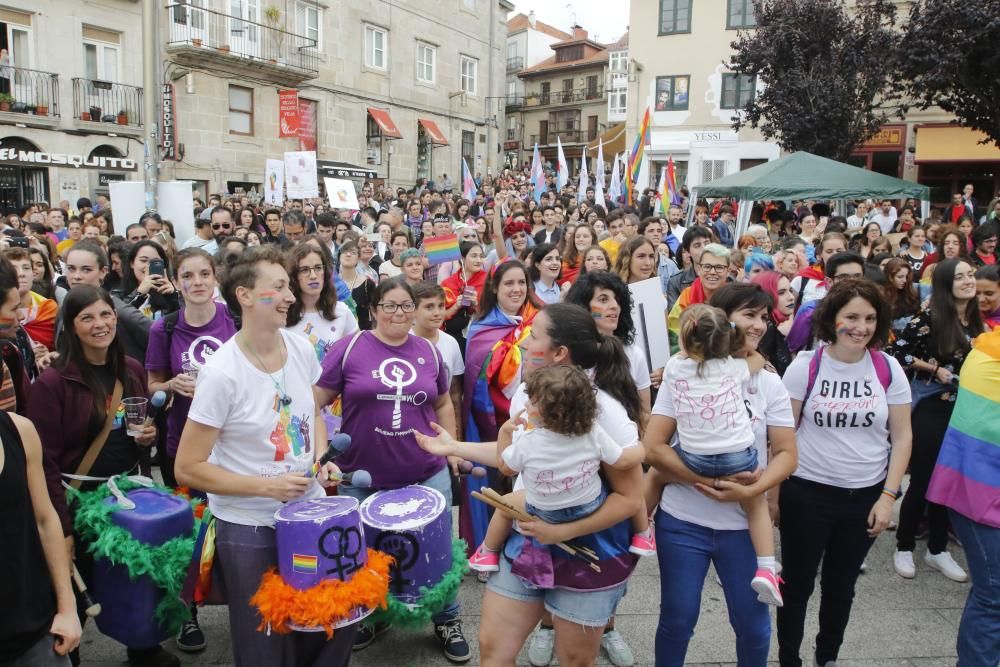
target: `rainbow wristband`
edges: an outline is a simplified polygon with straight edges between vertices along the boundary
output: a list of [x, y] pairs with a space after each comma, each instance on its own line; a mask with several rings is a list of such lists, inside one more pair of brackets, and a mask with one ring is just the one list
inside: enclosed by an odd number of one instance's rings
[[899, 493], [891, 490], [887, 487], [884, 487], [881, 492], [883, 494], [895, 500], [899, 497]]

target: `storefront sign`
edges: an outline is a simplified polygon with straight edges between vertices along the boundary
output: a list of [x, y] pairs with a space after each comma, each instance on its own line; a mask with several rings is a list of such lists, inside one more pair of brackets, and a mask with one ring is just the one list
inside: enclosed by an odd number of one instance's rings
[[505, 151], [510, 150], [515, 150], [519, 149], [520, 145], [520, 141], [505, 141], [503, 144], [503, 148]]
[[299, 103], [296, 90], [278, 90], [279, 102], [279, 138], [296, 138], [299, 134]]
[[175, 91], [173, 83], [163, 83], [161, 94], [162, 111], [161, 116], [161, 139], [162, 159], [178, 161], [177, 140], [176, 114], [175, 107]]
[[903, 145], [905, 141], [905, 127], [901, 126], [884, 126], [866, 142], [861, 147], [894, 147]]
[[101, 187], [107, 187], [111, 181], [122, 181], [126, 180], [126, 175], [123, 173], [98, 173], [98, 185]]
[[0, 163], [28, 166], [70, 166], [75, 168], [94, 169], [119, 169], [133, 171], [137, 170], [137, 164], [135, 160], [125, 158], [96, 156], [86, 157], [79, 155], [20, 150], [12, 148], [0, 148]]

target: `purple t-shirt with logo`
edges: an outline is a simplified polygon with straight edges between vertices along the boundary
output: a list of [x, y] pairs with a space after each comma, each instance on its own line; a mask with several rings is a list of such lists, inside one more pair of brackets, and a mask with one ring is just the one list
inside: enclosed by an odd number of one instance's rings
[[422, 482], [445, 467], [445, 458], [431, 455], [419, 447], [413, 432], [432, 433], [429, 422], [437, 420], [434, 406], [440, 396], [448, 393], [448, 373], [440, 356], [429, 341], [410, 334], [401, 346], [391, 346], [381, 341], [371, 331], [363, 331], [344, 360], [344, 355], [355, 336], [350, 336], [337, 341], [324, 357], [322, 374], [316, 385], [339, 393], [342, 398], [342, 431], [352, 436], [352, 446], [335, 461], [346, 472], [363, 469], [371, 473], [374, 489], [390, 489]]
[[[211, 321], [200, 327], [193, 327], [185, 321], [183, 309], [178, 316], [172, 334], [168, 339], [164, 318], [157, 320], [151, 327], [145, 361], [146, 370], [165, 371], [172, 377], [181, 373], [183, 364], [189, 362], [199, 368], [225, 342], [235, 335], [236, 329], [232, 318], [223, 304], [216, 303], [216, 313]], [[192, 400], [175, 393], [167, 418], [167, 454], [172, 457], [176, 455], [178, 444]]]

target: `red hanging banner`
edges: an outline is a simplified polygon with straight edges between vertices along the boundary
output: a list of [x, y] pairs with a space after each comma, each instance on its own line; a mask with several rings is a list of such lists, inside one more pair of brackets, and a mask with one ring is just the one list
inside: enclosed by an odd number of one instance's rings
[[297, 92], [296, 90], [278, 90], [279, 104], [279, 138], [296, 138], [299, 134], [299, 106]]
[[303, 99], [299, 99], [299, 130], [298, 134], [300, 151], [317, 151], [317, 135], [316, 120], [318, 103], [313, 100]]

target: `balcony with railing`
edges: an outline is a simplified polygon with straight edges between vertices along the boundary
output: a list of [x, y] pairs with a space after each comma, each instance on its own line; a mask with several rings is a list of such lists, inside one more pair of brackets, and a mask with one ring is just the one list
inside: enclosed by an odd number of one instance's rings
[[242, 74], [268, 80], [281, 85], [294, 85], [318, 76], [319, 58], [317, 39], [288, 31], [277, 25], [262, 23], [242, 17], [186, 4], [172, 3], [167, 6], [168, 35], [167, 42], [167, 54], [178, 64], [194, 68], [222, 67], [237, 75]]
[[45, 127], [53, 127], [58, 124], [60, 114], [58, 74], [11, 66], [0, 67], [0, 122]]
[[103, 127], [98, 129], [109, 131], [122, 131], [129, 134], [141, 133], [143, 122], [142, 114], [143, 106], [143, 90], [139, 87], [113, 82], [81, 78], [73, 78], [73, 118], [86, 124], [87, 129], [95, 129], [90, 123], [98, 123], [117, 126], [115, 128]]
[[604, 88], [600, 86], [592, 86], [576, 89], [550, 91], [546, 93], [532, 93], [524, 96], [524, 105], [529, 107], [540, 106], [575, 104], [602, 101], [606, 96]]
[[521, 70], [524, 66], [524, 59], [519, 56], [517, 57], [511, 57], [507, 58], [506, 63], [506, 73], [512, 73]]
[[574, 129], [549, 130], [547, 134], [531, 135], [531, 145], [536, 143], [540, 146], [555, 145], [558, 139], [563, 145], [581, 143], [588, 141], [589, 134], [586, 130]]

